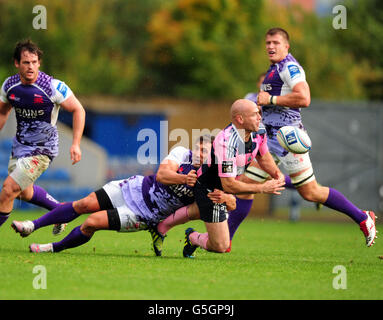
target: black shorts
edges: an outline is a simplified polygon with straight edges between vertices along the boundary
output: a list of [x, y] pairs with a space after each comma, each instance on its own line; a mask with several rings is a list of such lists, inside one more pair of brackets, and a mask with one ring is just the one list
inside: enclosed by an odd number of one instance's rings
[[209, 199], [207, 195], [209, 191], [206, 187], [202, 185], [197, 183], [194, 189], [195, 200], [198, 206], [200, 213], [200, 217], [202, 221], [210, 223], [216, 223], [225, 221], [227, 219], [228, 215], [226, 204], [215, 204]]

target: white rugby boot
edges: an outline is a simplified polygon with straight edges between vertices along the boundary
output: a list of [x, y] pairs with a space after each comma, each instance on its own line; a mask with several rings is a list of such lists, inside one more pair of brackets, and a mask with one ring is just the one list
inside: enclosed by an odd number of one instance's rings
[[371, 247], [376, 242], [374, 241], [377, 237], [376, 234], [377, 232], [375, 224], [375, 221], [376, 217], [373, 211], [364, 211], [367, 215], [367, 219], [361, 222], [360, 225], [360, 229], [363, 233], [366, 239], [366, 246]]
[[11, 225], [11, 226], [15, 231], [16, 233], [20, 233], [21, 238], [22, 237], [26, 237], [30, 235], [34, 230], [34, 225], [32, 221], [28, 220], [24, 221], [13, 221]]
[[42, 244], [36, 244], [34, 243], [29, 246], [30, 252], [37, 253], [53, 252], [53, 247], [52, 243]]

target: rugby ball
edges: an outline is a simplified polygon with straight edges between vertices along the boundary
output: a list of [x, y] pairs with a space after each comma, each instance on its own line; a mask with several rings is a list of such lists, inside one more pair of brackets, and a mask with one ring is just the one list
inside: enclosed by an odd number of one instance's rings
[[277, 133], [277, 139], [280, 145], [286, 150], [293, 153], [298, 154], [302, 154], [307, 152], [311, 149], [312, 143], [311, 145], [311, 140], [307, 133], [303, 130], [297, 127], [291, 126], [284, 126], [279, 129]]

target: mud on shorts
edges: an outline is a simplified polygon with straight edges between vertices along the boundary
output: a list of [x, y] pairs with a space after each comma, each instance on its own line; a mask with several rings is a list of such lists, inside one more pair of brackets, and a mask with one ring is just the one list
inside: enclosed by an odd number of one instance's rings
[[100, 206], [100, 210], [105, 210], [107, 211], [109, 227], [110, 230], [114, 230], [120, 232], [134, 232], [148, 229], [147, 224], [143, 222], [138, 220], [137, 216], [126, 203], [123, 196], [121, 189], [121, 184], [124, 180], [114, 181], [110, 182], [105, 185], [100, 189], [95, 192], [97, 198]]
[[15, 181], [20, 187], [22, 191], [37, 180], [43, 172], [47, 170], [51, 161], [49, 157], [45, 155], [36, 155], [31, 157], [15, 158], [11, 157], [9, 161], [8, 168], [8, 173]]
[[198, 206], [200, 213], [200, 219], [205, 222], [212, 223], [216, 223], [225, 221], [228, 217], [228, 213], [226, 205], [225, 203], [219, 204], [213, 203], [208, 197], [207, 195], [210, 191], [204, 186], [197, 183], [195, 186], [194, 191], [195, 200]]

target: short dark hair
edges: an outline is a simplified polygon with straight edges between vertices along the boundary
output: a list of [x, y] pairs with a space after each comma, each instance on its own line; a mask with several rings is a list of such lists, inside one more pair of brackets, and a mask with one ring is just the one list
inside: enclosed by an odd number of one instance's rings
[[196, 139], [196, 143], [199, 142], [201, 144], [206, 143], [210, 143], [212, 144], [215, 138], [215, 136], [212, 136], [208, 134], [205, 134], [200, 136]]
[[16, 45], [13, 56], [13, 59], [19, 62], [20, 62], [22, 52], [26, 50], [27, 51], [29, 52], [37, 55], [40, 61], [43, 55], [43, 51], [33, 42], [29, 39], [25, 40], [19, 41]]
[[289, 35], [287, 31], [282, 28], [278, 27], [275, 27], [270, 29], [266, 32], [266, 36], [269, 35], [274, 36], [272, 35], [279, 34], [284, 37], [288, 42], [289, 40]]

